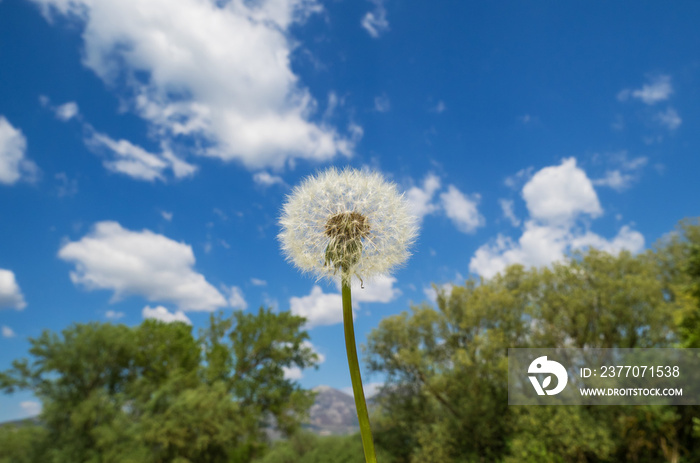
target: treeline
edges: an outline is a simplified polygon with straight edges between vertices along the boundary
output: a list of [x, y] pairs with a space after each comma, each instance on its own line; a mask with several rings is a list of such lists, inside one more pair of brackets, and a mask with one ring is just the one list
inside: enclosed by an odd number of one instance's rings
[[309, 337], [301, 328], [305, 319], [261, 308], [257, 314], [234, 312], [229, 319], [212, 315], [208, 328], [195, 337], [189, 325], [148, 320], [135, 327], [105, 323], [76, 324], [58, 334], [46, 331], [38, 339], [31, 339], [31, 361], [24, 359], [13, 362], [13, 368], [0, 374], [0, 389], [10, 393], [20, 389], [31, 390], [42, 401], [41, 425], [0, 428], [0, 463], [203, 462], [248, 462], [263, 453], [268, 441], [266, 432], [271, 423], [284, 434], [290, 435], [298, 429], [313, 401], [313, 392], [301, 390], [295, 383], [284, 378], [284, 367], [311, 367], [318, 357], [305, 342]]
[[[388, 375], [372, 420], [380, 463], [535, 462], [700, 462], [700, 406], [508, 406], [507, 357], [508, 347], [700, 347], [700, 222], [683, 221], [678, 228], [646, 253], [612, 255], [590, 249], [544, 269], [526, 269], [516, 264], [489, 281], [468, 280], [465, 285], [438, 291], [436, 307], [424, 304], [383, 320], [368, 338], [363, 351], [368, 369]], [[234, 313], [231, 319], [211, 318], [210, 326], [195, 339], [189, 326], [148, 321], [135, 328], [108, 324], [75, 325], [59, 335], [47, 332], [32, 341], [31, 360], [15, 361], [12, 369], [0, 374], [0, 388], [9, 393], [19, 388], [33, 391], [43, 404], [42, 424], [0, 429], [0, 462], [245, 462], [268, 463], [363, 462], [359, 436], [317, 437], [299, 431], [313, 396], [284, 378], [283, 367], [314, 365], [314, 354], [303, 344], [302, 319], [261, 309], [257, 314]], [[271, 445], [264, 430], [273, 423], [289, 438]]]

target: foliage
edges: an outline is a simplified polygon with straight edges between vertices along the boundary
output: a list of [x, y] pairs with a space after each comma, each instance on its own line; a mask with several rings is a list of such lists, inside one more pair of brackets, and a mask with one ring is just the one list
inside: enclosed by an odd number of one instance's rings
[[438, 291], [437, 308], [425, 304], [411, 307], [411, 311], [386, 318], [369, 336], [364, 351], [369, 370], [384, 373], [389, 378], [379, 397], [382, 413], [374, 422], [377, 445], [391, 450], [397, 462], [455, 462], [488, 461], [520, 462], [699, 461], [700, 452], [693, 438], [693, 419], [697, 423], [697, 407], [509, 407], [507, 393], [507, 347], [671, 347], [677, 345], [696, 348], [700, 335], [700, 224], [685, 220], [676, 232], [659, 243], [654, 250], [634, 256], [627, 252], [612, 255], [592, 249], [575, 254], [549, 268], [527, 270], [516, 264], [490, 280], [468, 280], [465, 285]]
[[[32, 360], [15, 360], [12, 369], [0, 374], [0, 388], [7, 392], [22, 389], [30, 390], [43, 402], [42, 427], [17, 432], [32, 434], [23, 437], [25, 441], [35, 438], [50, 443], [43, 455], [31, 461], [54, 462], [210, 462], [249, 461], [266, 447], [265, 426], [273, 420], [284, 434], [297, 429], [314, 397], [284, 377], [284, 366], [308, 367], [314, 365], [317, 357], [304, 342], [309, 336], [300, 329], [305, 319], [286, 313], [276, 314], [262, 307], [257, 314], [234, 312], [230, 319], [212, 315], [208, 328], [196, 339], [189, 326], [180, 322], [168, 324], [148, 319], [136, 327], [100, 323], [76, 324], [58, 334], [46, 331], [38, 338], [30, 340]], [[0, 458], [10, 455], [3, 445]]]
[[[293, 436], [289, 440], [277, 442], [263, 458], [255, 461], [255, 463], [363, 463], [365, 462], [361, 438], [359, 434], [344, 436], [331, 436], [321, 437], [301, 431]], [[391, 455], [383, 449], [377, 449], [377, 460], [384, 463], [392, 461]]]

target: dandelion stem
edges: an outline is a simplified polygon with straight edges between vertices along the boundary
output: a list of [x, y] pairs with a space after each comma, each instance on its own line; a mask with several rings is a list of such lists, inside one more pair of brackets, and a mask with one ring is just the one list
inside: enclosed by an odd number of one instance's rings
[[371, 463], [377, 462], [365, 398], [363, 390], [355, 340], [352, 306], [350, 282], [343, 278], [342, 281], [342, 293], [343, 313], [346, 348], [354, 397], [357, 411], [366, 462]]

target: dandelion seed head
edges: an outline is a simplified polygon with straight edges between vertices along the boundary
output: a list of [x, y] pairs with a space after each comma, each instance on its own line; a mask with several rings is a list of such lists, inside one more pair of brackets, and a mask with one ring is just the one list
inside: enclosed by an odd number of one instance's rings
[[309, 177], [294, 189], [285, 202], [280, 222], [282, 230], [278, 237], [285, 257], [302, 271], [314, 274], [318, 279], [356, 276], [363, 279], [384, 274], [405, 262], [410, 255], [409, 248], [417, 237], [417, 219], [409, 212], [407, 203], [394, 184], [386, 181], [380, 174], [349, 169], [339, 170], [331, 168], [314, 176]]

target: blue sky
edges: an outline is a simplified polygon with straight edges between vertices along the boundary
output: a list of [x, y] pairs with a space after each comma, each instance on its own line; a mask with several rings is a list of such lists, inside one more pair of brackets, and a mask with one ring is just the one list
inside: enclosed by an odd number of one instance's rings
[[[338, 288], [299, 274], [279, 253], [277, 220], [286, 195], [303, 178], [329, 166], [375, 169], [400, 187], [421, 223], [421, 232], [408, 265], [354, 293], [357, 306], [356, 331], [360, 343], [382, 318], [434, 297], [431, 285], [459, 284], [471, 275], [490, 277], [510, 263], [546, 265], [575, 249], [593, 245], [613, 252], [645, 249], [685, 217], [698, 215], [700, 147], [700, 2], [438, 2], [275, 0], [0, 0], [0, 370], [28, 352], [28, 339], [47, 329], [59, 331], [75, 322], [108, 321], [136, 325], [146, 317], [187, 320], [196, 329], [204, 325], [211, 310], [254, 310], [263, 305], [308, 316], [312, 345], [324, 358], [319, 370], [288, 371], [306, 387], [324, 384], [343, 389], [350, 386], [343, 341]], [[36, 414], [40, 404], [28, 393], [0, 397], [0, 421]], [[382, 377], [364, 377], [367, 383], [381, 383]]]

